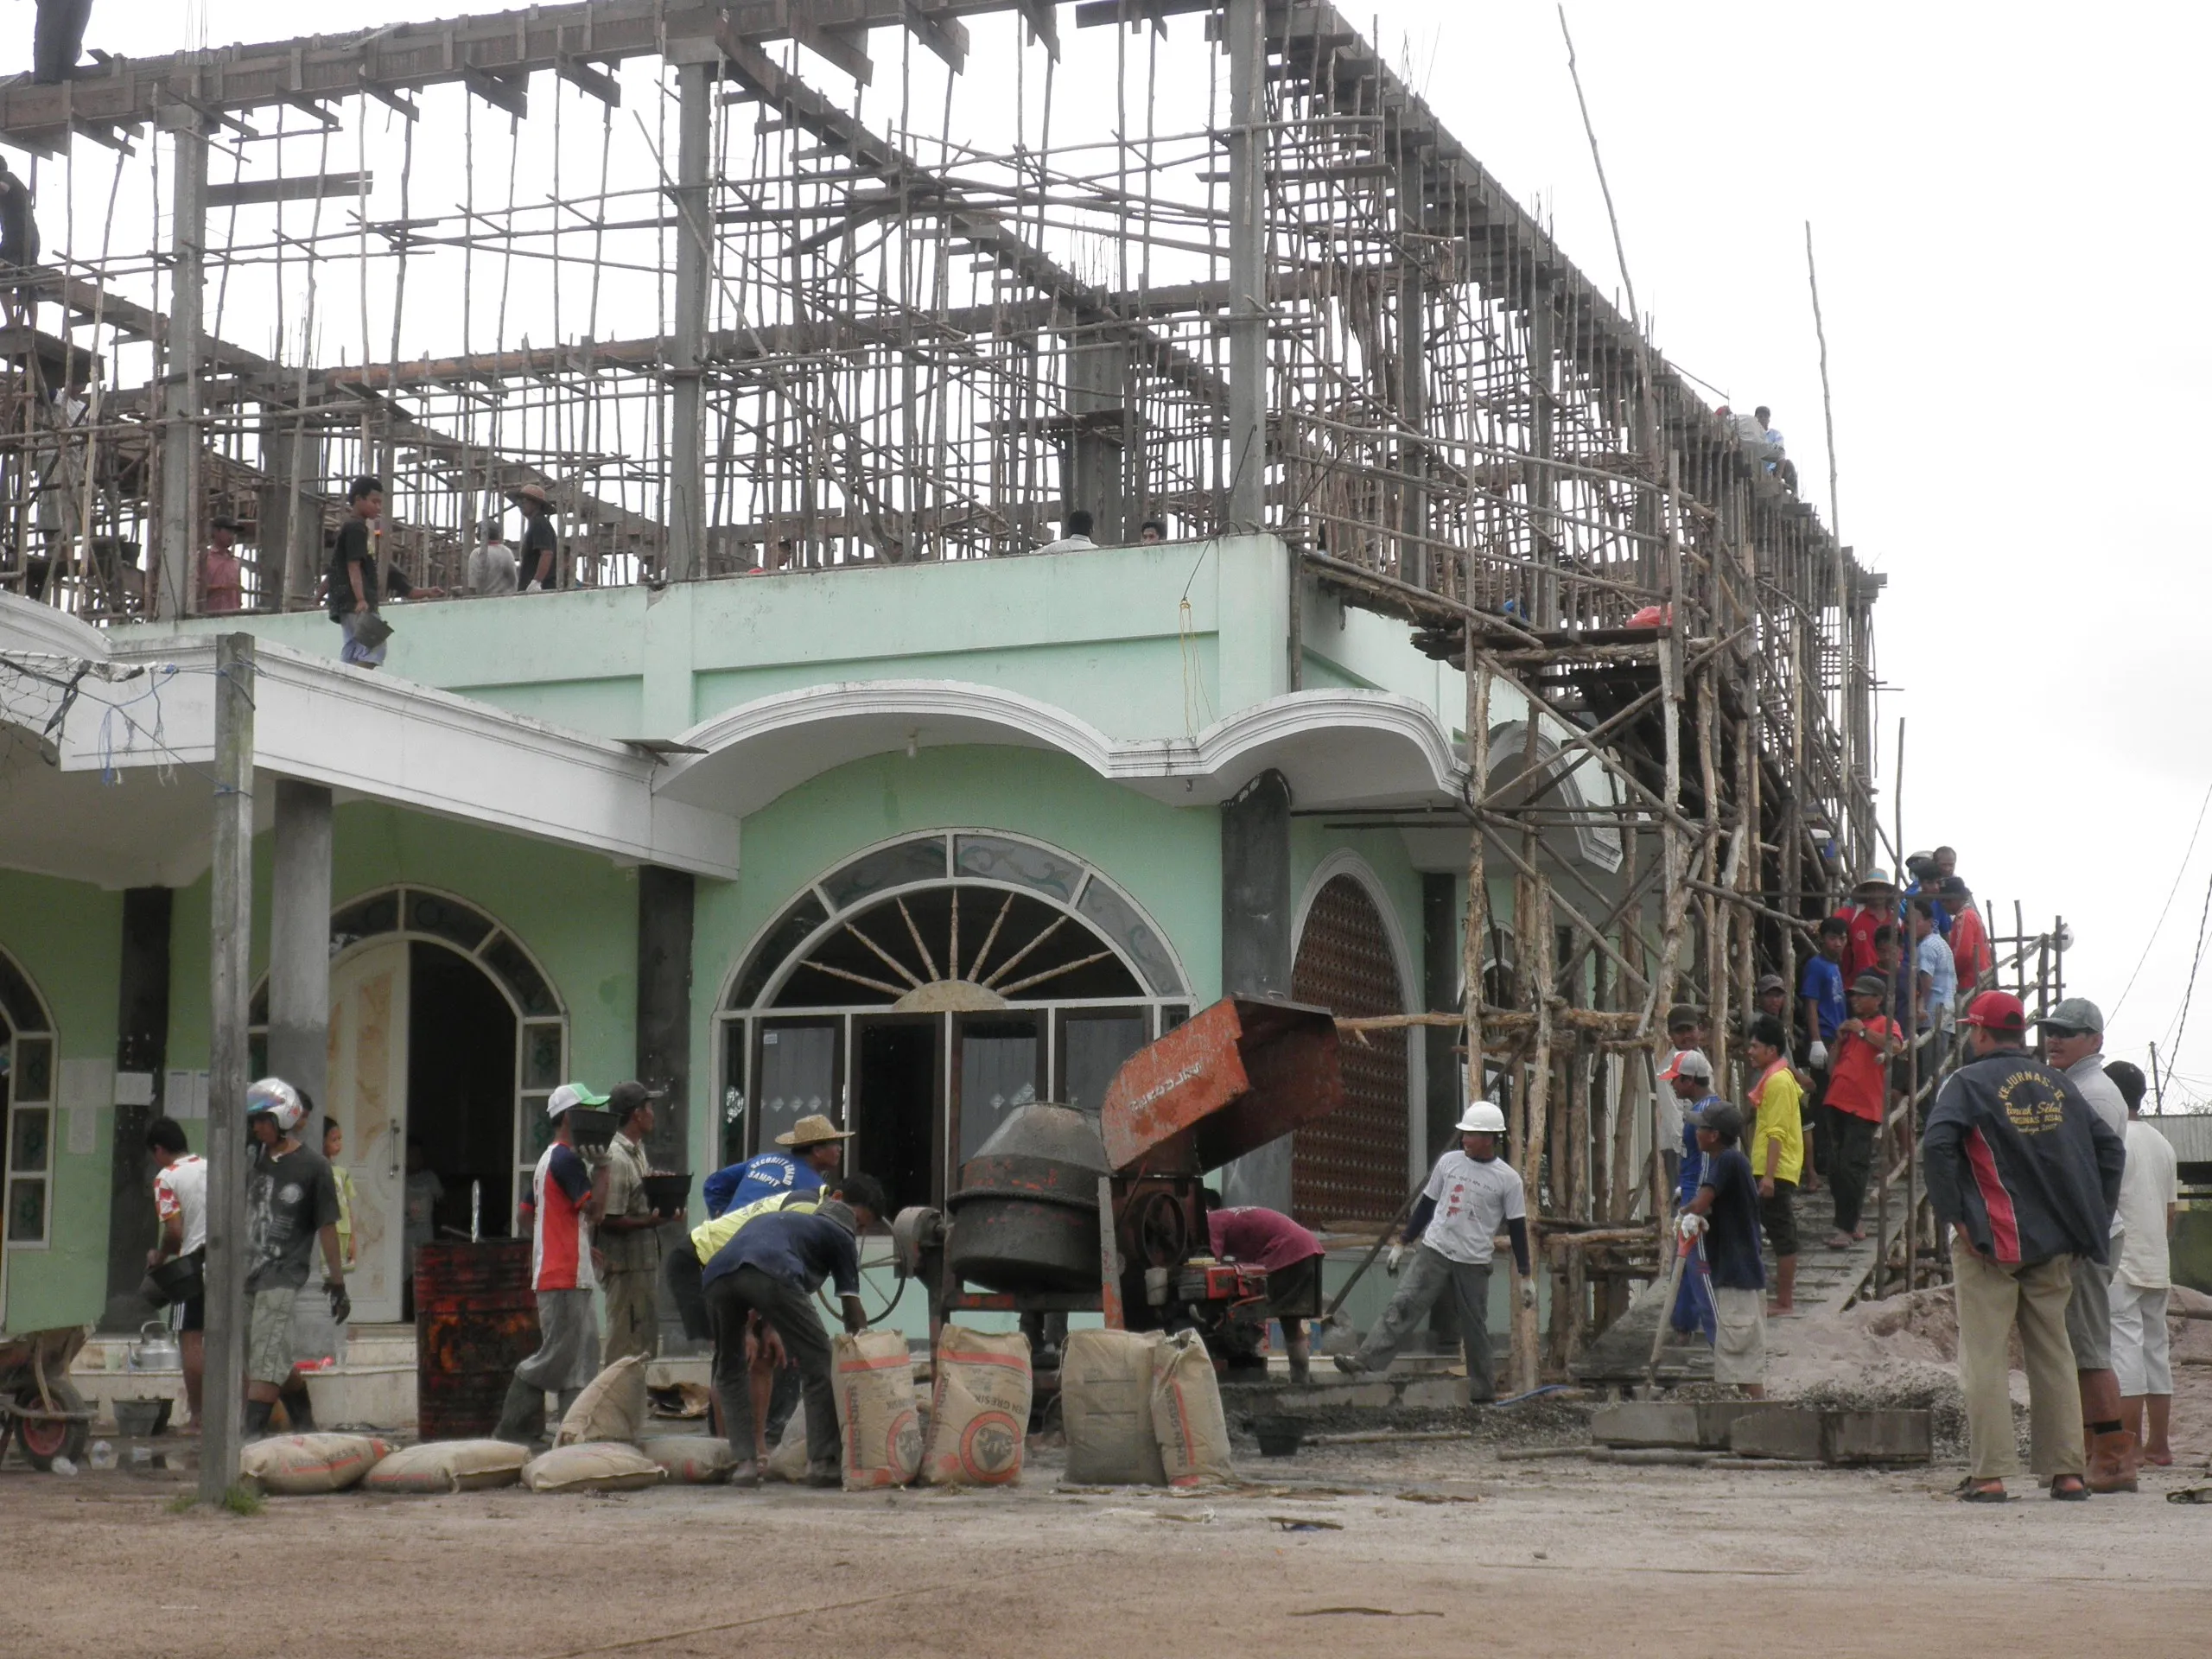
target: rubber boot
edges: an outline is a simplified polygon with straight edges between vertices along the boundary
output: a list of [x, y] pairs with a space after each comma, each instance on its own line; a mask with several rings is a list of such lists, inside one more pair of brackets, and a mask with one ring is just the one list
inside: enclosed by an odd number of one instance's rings
[[512, 1379], [493, 1437], [505, 1442], [528, 1446], [543, 1437], [544, 1413], [543, 1391], [518, 1376]]
[[249, 1399], [245, 1403], [243, 1427], [243, 1439], [251, 1441], [267, 1437], [274, 1402]]
[[314, 1416], [308, 1389], [303, 1385], [282, 1397], [288, 1420], [295, 1433], [311, 1433], [318, 1432], [318, 1426]]
[[2139, 1448], [2133, 1434], [2124, 1429], [2095, 1434], [2090, 1442], [2085, 1484], [2092, 1492], [2101, 1494], [2137, 1491]]
[[1311, 1350], [1310, 1338], [1301, 1338], [1286, 1343], [1290, 1380], [1295, 1384], [1304, 1385], [1311, 1382]]

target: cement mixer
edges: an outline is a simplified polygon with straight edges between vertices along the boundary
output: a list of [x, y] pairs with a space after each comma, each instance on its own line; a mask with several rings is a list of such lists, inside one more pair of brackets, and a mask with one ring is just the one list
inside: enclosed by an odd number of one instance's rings
[[1202, 1194], [1205, 1174], [1334, 1110], [1343, 1101], [1335, 1022], [1326, 1009], [1240, 996], [1222, 1000], [1131, 1057], [1114, 1077], [1097, 1116], [1060, 1104], [1036, 1103], [1011, 1116], [963, 1166], [944, 1213], [920, 1205], [900, 1211], [892, 1227], [897, 1270], [927, 1287], [933, 1335], [948, 1316], [977, 1310], [1039, 1314], [1096, 1312], [1116, 1328], [1219, 1331], [1265, 1308], [1268, 1275], [1261, 1267], [1212, 1260]]

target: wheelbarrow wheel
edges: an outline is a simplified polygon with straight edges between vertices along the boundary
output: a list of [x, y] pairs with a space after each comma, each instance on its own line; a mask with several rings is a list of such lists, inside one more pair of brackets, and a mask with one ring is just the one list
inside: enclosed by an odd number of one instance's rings
[[[48, 1471], [58, 1457], [80, 1462], [89, 1439], [90, 1423], [83, 1418], [60, 1420], [19, 1419], [16, 1426], [18, 1440], [26, 1460], [36, 1470]], [[84, 1400], [71, 1382], [64, 1379], [55, 1379], [49, 1383], [53, 1409], [79, 1413], [86, 1409]], [[46, 1408], [35, 1382], [18, 1389], [15, 1403], [22, 1410], [37, 1411]]]

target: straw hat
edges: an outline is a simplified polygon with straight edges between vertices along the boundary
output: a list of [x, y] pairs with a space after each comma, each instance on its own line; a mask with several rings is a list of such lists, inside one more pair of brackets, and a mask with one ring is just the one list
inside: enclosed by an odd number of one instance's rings
[[775, 1137], [775, 1145], [797, 1148], [853, 1138], [850, 1133], [839, 1130], [828, 1116], [817, 1114], [801, 1117], [790, 1131]]
[[511, 489], [508, 493], [512, 499], [531, 500], [541, 505], [550, 505], [549, 493], [541, 485], [532, 482]]

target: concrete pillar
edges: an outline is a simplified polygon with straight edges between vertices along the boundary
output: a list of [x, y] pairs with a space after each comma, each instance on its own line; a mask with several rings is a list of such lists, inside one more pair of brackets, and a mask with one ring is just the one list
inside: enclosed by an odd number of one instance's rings
[[273, 407], [265, 410], [261, 435], [262, 456], [268, 480], [257, 491], [256, 546], [270, 597], [281, 594], [283, 608], [303, 608], [312, 603], [318, 579], [325, 565], [321, 539], [322, 440], [319, 433], [306, 425], [299, 411]]
[[[329, 789], [284, 779], [277, 781], [270, 915], [268, 1058], [270, 1071], [312, 1095], [319, 1113], [327, 1108], [327, 1062], [328, 1033], [333, 796]], [[320, 1146], [320, 1116], [301, 1131], [303, 1143]]]
[[105, 1331], [134, 1331], [150, 1312], [137, 1293], [148, 1252], [157, 1241], [158, 1227], [151, 1202], [152, 1163], [144, 1141], [147, 1128], [164, 1109], [162, 1093], [169, 1000], [171, 923], [174, 893], [158, 886], [124, 892], [119, 969], [116, 1097], [112, 1145], [106, 1303], [100, 1323]]
[[1539, 566], [1530, 595], [1530, 618], [1535, 626], [1547, 629], [1562, 626], [1557, 567], [1561, 537], [1554, 513], [1557, 504], [1557, 477], [1550, 467], [1541, 464], [1554, 454], [1555, 289], [1549, 274], [1539, 269], [1534, 278], [1529, 302], [1530, 465], [1528, 469], [1528, 491]]
[[647, 864], [639, 868], [636, 1078], [649, 1087], [665, 1090], [648, 1148], [657, 1166], [673, 1170], [696, 1167], [690, 1152], [689, 1098], [691, 1064], [691, 1004], [695, 880], [690, 874]]
[[678, 66], [679, 124], [677, 177], [676, 306], [671, 366], [671, 404], [667, 575], [671, 581], [691, 580], [703, 569], [706, 513], [702, 356], [712, 260], [713, 232], [709, 208], [712, 96], [712, 67], [702, 62]]
[[201, 436], [198, 419], [202, 411], [204, 257], [207, 142], [201, 115], [183, 105], [164, 105], [161, 118], [174, 130], [172, 262], [162, 393], [162, 438], [153, 574], [157, 614], [167, 620], [184, 615], [190, 594], [193, 554], [199, 535]]
[[[1222, 993], [1274, 998], [1290, 997], [1294, 950], [1290, 858], [1291, 791], [1282, 773], [1265, 771], [1222, 808]], [[1291, 1203], [1292, 1141], [1287, 1136], [1226, 1166], [1223, 1189], [1231, 1205], [1258, 1205], [1287, 1211]]]
[[1230, 72], [1230, 400], [1228, 440], [1229, 489], [1228, 528], [1231, 532], [1256, 531], [1265, 524], [1267, 370], [1265, 18], [1265, 0], [1229, 0], [1225, 22]]
[[[1407, 238], [1408, 251], [1401, 256], [1397, 291], [1398, 420], [1406, 432], [1417, 434], [1424, 431], [1427, 420], [1426, 378], [1428, 354], [1425, 333], [1427, 282], [1421, 266], [1410, 254], [1425, 228], [1426, 181], [1418, 148], [1402, 133], [1397, 163], [1397, 200], [1401, 235]], [[1400, 579], [1421, 587], [1429, 585], [1431, 561], [1424, 538], [1428, 530], [1428, 493], [1424, 481], [1428, 459], [1422, 443], [1408, 439], [1397, 447], [1397, 466], [1404, 480], [1399, 486]]]
[[1067, 410], [1075, 423], [1068, 441], [1064, 488], [1066, 507], [1090, 510], [1095, 519], [1094, 537], [1102, 544], [1126, 543], [1135, 540], [1128, 508], [1130, 494], [1124, 433], [1129, 351], [1122, 342], [1072, 342], [1070, 346]]

